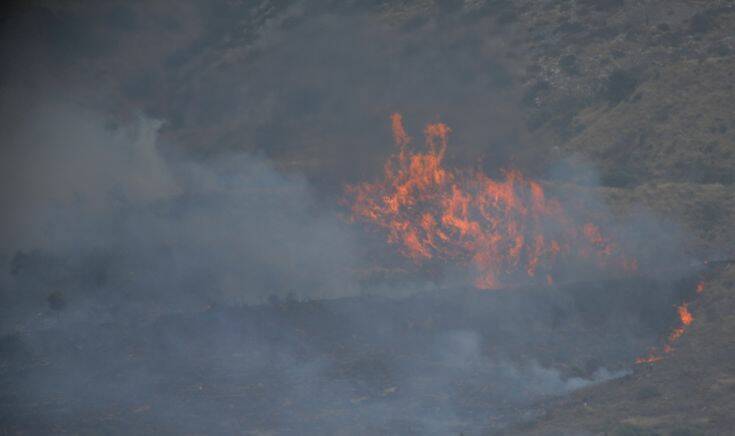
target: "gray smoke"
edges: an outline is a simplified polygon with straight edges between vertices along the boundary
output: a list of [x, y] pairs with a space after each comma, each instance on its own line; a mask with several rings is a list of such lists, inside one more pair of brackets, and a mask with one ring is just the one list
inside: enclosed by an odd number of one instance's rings
[[[42, 301], [50, 290], [59, 290], [73, 303], [116, 305], [120, 303], [164, 305], [176, 309], [201, 307], [209, 303], [254, 303], [264, 301], [270, 295], [321, 298], [354, 294], [352, 274], [356, 264], [356, 242], [346, 222], [337, 215], [336, 209], [318, 203], [307, 182], [301, 176], [278, 173], [266, 159], [239, 153], [220, 157], [204, 163], [185, 158], [165, 159], [156, 147], [160, 123], [142, 116], [127, 127], [107, 128], [102, 117], [71, 104], [48, 104], [29, 112], [28, 125], [7, 139], [1, 170], [8, 182], [3, 184], [1, 200], [8, 210], [2, 228], [3, 255], [13, 266], [4, 270], [6, 298], [17, 305], [18, 298]], [[80, 277], [89, 277], [92, 282], [75, 283]], [[14, 306], [11, 315], [20, 315]]]
[[[33, 107], [25, 127], [16, 129], [8, 140], [2, 172], [13, 183], [3, 184], [2, 203], [12, 206], [2, 228], [3, 256], [7, 261], [2, 281], [4, 352], [13, 362], [9, 373], [32, 370], [9, 384], [18, 396], [4, 418], [14, 426], [30, 413], [40, 414], [40, 430], [75, 417], [118, 413], [123, 423], [135, 422], [137, 431], [228, 433], [251, 430], [316, 433], [358, 425], [350, 416], [358, 416], [360, 433], [389, 431], [441, 434], [506, 426], [518, 417], [497, 418], [509, 413], [495, 403], [527, 407], [531, 402], [626, 374], [599, 368], [587, 377], [571, 376], [533, 361], [517, 362], [484, 350], [482, 334], [467, 329], [430, 333], [423, 348], [429, 360], [387, 355], [356, 342], [355, 356], [339, 357], [317, 338], [300, 339], [291, 324], [288, 308], [302, 300], [316, 300], [370, 293], [400, 294], [388, 284], [364, 290], [353, 273], [364, 264], [355, 228], [339, 216], [337, 209], [320, 201], [305, 178], [277, 171], [268, 159], [238, 152], [202, 161], [183, 154], [163, 155], [158, 146], [160, 122], [141, 116], [124, 126], [111, 126], [103, 116], [69, 103], [46, 103]], [[357, 306], [315, 316], [338, 314], [342, 323], [315, 327], [317, 334], [330, 336], [332, 329], [361, 331], [374, 344], [391, 348], [389, 336], [402, 331], [392, 314], [364, 313]], [[261, 307], [267, 321], [256, 328], [239, 325], [252, 314], [227, 315], [227, 308], [267, 301], [271, 304]], [[331, 409], [336, 415], [311, 428], [308, 416], [318, 416]], [[65, 303], [58, 309], [49, 297], [53, 292]], [[235, 412], [222, 411], [230, 398], [235, 405]], [[40, 413], [26, 404], [46, 404]], [[107, 429], [95, 420], [94, 432]], [[530, 409], [527, 419], [541, 412]], [[199, 327], [185, 329], [190, 321]]]
[[[362, 271], [395, 258], [393, 252], [345, 220], [334, 198], [344, 184], [375, 177], [391, 148], [386, 123], [390, 111], [404, 111], [411, 134], [439, 115], [454, 129], [449, 161], [476, 165], [491, 172], [510, 163], [538, 156], [522, 146], [529, 139], [518, 106], [520, 84], [513, 81], [525, 56], [514, 42], [514, 33], [484, 8], [453, 15], [450, 2], [440, 2], [447, 10], [432, 20], [408, 7], [392, 10], [385, 4], [273, 2], [49, 2], [33, 1], [5, 20], [0, 52], [9, 65], [0, 78], [0, 127], [4, 131], [0, 163], [0, 334], [1, 428], [36, 433], [259, 434], [333, 434], [350, 428], [352, 434], [417, 434], [480, 433], [539, 415], [534, 402], [624, 375], [626, 363], [642, 341], [633, 330], [645, 326], [645, 341], [669, 325], [665, 315], [647, 323], [618, 316], [634, 298], [650, 285], [578, 286], [566, 294], [556, 289], [486, 299], [468, 290], [466, 270], [434, 281], [453, 289], [440, 289], [423, 279], [360, 281]], [[659, 219], [644, 211], [618, 223], [598, 194], [586, 191], [569, 197], [611, 221], [613, 231], [635, 252], [676, 251], [678, 230], [661, 229]], [[576, 358], [566, 345], [579, 339], [604, 360]], [[603, 320], [627, 332], [607, 349], [596, 334], [606, 335]], [[533, 355], [548, 337], [554, 338], [553, 353]], [[581, 368], [558, 370], [563, 359], [573, 360]], [[531, 172], [548, 163], [533, 158]]]

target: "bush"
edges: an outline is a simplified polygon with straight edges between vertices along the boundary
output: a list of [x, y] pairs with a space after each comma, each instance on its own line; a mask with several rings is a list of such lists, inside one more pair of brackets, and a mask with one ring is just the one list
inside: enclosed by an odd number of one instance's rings
[[13, 333], [8, 335], [0, 336], [0, 355], [8, 359], [18, 355], [25, 351], [23, 341], [18, 333]]
[[638, 84], [638, 79], [633, 73], [622, 70], [616, 70], [609, 75], [602, 90], [603, 96], [609, 103], [615, 105], [628, 98], [635, 90]]
[[536, 98], [551, 89], [549, 82], [543, 80], [538, 81], [527, 90], [523, 97], [522, 102], [525, 105], [530, 106], [535, 105]]
[[677, 428], [672, 430], [669, 434], [669, 436], [699, 436], [703, 434], [702, 432], [697, 431], [684, 427], [682, 428]]
[[580, 3], [581, 5], [594, 8], [599, 11], [602, 11], [614, 9], [622, 7], [624, 3], [624, 0], [581, 0]]
[[560, 57], [558, 64], [561, 70], [565, 73], [569, 75], [575, 75], [579, 73], [579, 70], [576, 56], [572, 54]]
[[604, 173], [601, 178], [602, 185], [611, 187], [624, 188], [635, 186], [638, 184], [638, 174], [634, 171], [628, 168], [623, 167], [619, 167]]
[[646, 400], [651, 399], [657, 397], [661, 395], [658, 389], [654, 386], [645, 386], [638, 390], [636, 395], [636, 399], [641, 400]]
[[533, 131], [543, 126], [549, 126], [556, 130], [563, 138], [568, 138], [580, 132], [583, 127], [574, 123], [576, 114], [586, 106], [588, 102], [584, 99], [579, 99], [572, 96], [566, 96], [549, 103], [534, 111], [529, 115], [527, 123], [528, 128]]
[[438, 0], [436, 4], [442, 14], [447, 14], [457, 12], [461, 10], [464, 4], [463, 0]]
[[623, 424], [614, 428], [609, 434], [612, 436], [659, 436], [659, 433], [652, 430], [645, 429], [640, 427], [628, 424]]
[[582, 23], [578, 22], [565, 22], [556, 29], [557, 33], [568, 34], [576, 34], [584, 31], [586, 28]]
[[67, 303], [65, 298], [62, 292], [58, 291], [54, 291], [47, 296], [47, 302], [50, 309], [54, 311], [59, 312], [65, 308]]
[[714, 28], [714, 22], [712, 18], [709, 14], [701, 13], [697, 13], [691, 18], [690, 23], [690, 28], [691, 32], [696, 33], [704, 33], [708, 32]]

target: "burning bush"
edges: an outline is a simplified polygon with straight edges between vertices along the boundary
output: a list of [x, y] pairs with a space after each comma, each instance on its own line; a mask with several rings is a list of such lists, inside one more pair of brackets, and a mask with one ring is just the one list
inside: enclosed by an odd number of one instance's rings
[[527, 178], [518, 170], [503, 171], [503, 180], [495, 180], [478, 171], [449, 169], [444, 164], [450, 128], [442, 123], [430, 124], [425, 128], [426, 147], [424, 151], [410, 150], [409, 145], [411, 141], [403, 126], [401, 115], [393, 114], [392, 121], [394, 140], [400, 151], [385, 164], [383, 180], [347, 187], [348, 201], [354, 219], [367, 222], [387, 232], [387, 242], [397, 245], [401, 253], [418, 264], [449, 261], [472, 264], [477, 272], [475, 284], [484, 289], [496, 288], [530, 278], [551, 284], [556, 272], [572, 264], [589, 268], [636, 269], [636, 260], [626, 258], [619, 246], [594, 223], [575, 219], [558, 200], [547, 197], [540, 183]]

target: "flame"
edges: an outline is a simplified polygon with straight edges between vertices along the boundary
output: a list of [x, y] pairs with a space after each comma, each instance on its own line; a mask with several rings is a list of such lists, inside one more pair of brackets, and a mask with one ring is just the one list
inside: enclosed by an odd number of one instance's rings
[[658, 356], [656, 349], [654, 348], [649, 351], [649, 355], [645, 357], [640, 357], [636, 359], [636, 363], [638, 364], [647, 363], [653, 363], [659, 361], [663, 359], [659, 354]]
[[688, 308], [688, 303], [684, 303], [678, 307], [677, 306], [677, 311], [681, 325], [681, 326], [674, 329], [670, 334], [668, 338], [668, 343], [664, 345], [663, 351], [666, 353], [670, 353], [674, 351], [673, 344], [675, 342], [685, 333], [686, 326], [690, 326], [694, 319]]
[[576, 223], [558, 201], [547, 197], [540, 183], [526, 178], [519, 170], [505, 170], [501, 180], [495, 180], [480, 172], [447, 168], [444, 163], [451, 128], [442, 123], [428, 124], [424, 130], [425, 146], [423, 150], [409, 150], [411, 140], [404, 128], [401, 114], [391, 115], [393, 138], [398, 151], [385, 163], [382, 180], [347, 187], [347, 203], [351, 210], [352, 219], [366, 222], [384, 231], [388, 242], [397, 246], [400, 253], [419, 265], [429, 262], [446, 261], [471, 264], [476, 272], [475, 285], [480, 288], [492, 289], [523, 280], [533, 279], [539, 283], [553, 284], [555, 271], [559, 264], [573, 259], [579, 264], [604, 268], [613, 267], [626, 271], [636, 271], [637, 262], [622, 255], [621, 250], [599, 226], [590, 222]]
[[681, 323], [685, 326], [689, 326], [693, 321], [693, 317], [691, 313], [689, 312], [688, 307], [688, 303], [685, 303], [680, 306], [677, 309], [678, 314], [680, 318]]
[[[667, 354], [671, 353], [675, 350], [673, 346], [674, 343], [683, 336], [686, 331], [686, 327], [692, 324], [694, 320], [694, 318], [688, 308], [689, 303], [686, 302], [677, 307], [677, 313], [679, 317], [680, 325], [671, 332], [667, 338], [667, 342], [663, 346], [662, 351]], [[655, 348], [651, 348], [648, 355], [649, 356], [635, 359], [637, 364], [644, 363], [652, 363], [663, 359], [662, 358]], [[705, 283], [701, 282], [696, 286], [696, 292], [699, 293], [703, 292]]]

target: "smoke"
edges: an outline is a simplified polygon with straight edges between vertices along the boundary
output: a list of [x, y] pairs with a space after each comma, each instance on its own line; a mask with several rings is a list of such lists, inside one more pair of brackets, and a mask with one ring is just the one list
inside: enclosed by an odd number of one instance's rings
[[[347, 323], [333, 324], [334, 311], [310, 307], [320, 315], [308, 332], [319, 336], [299, 335], [298, 328], [289, 327], [302, 312], [297, 307], [210, 312], [204, 316], [164, 317], [150, 324], [103, 324], [90, 333], [77, 324], [22, 337], [22, 344], [10, 354], [6, 339], [3, 343], [5, 354], [13, 357], [7, 373], [23, 377], [8, 378], [8, 388], [18, 396], [0, 417], [11, 428], [30, 428], [40, 433], [59, 428], [141, 432], [230, 434], [245, 431], [276, 431], [281, 434], [314, 434], [335, 433], [349, 429], [350, 433], [430, 434], [475, 433], [501, 428], [537, 416], [543, 412], [533, 404], [541, 399], [625, 375], [625, 371], [610, 372], [601, 368], [588, 377], [569, 377], [532, 361], [520, 365], [504, 358], [487, 354], [485, 337], [473, 330], [451, 330], [425, 337], [428, 354], [415, 355], [419, 348], [404, 336], [394, 342], [364, 330], [355, 330]], [[400, 343], [402, 352], [386, 353], [370, 346], [381, 342], [389, 348]], [[373, 316], [377, 326], [392, 322], [390, 317]], [[333, 333], [333, 326], [348, 331], [343, 335]], [[291, 319], [287, 319], [283, 310], [292, 311]]]
[[201, 307], [213, 303], [251, 303], [264, 301], [269, 295], [319, 298], [354, 293], [352, 277], [358, 251], [354, 235], [334, 208], [320, 204], [306, 181], [297, 175], [285, 175], [276, 171], [266, 159], [239, 153], [201, 162], [184, 157], [164, 158], [156, 146], [161, 123], [141, 116], [129, 126], [109, 128], [103, 117], [72, 104], [45, 104], [35, 108], [7, 141], [1, 170], [4, 177], [0, 199], [8, 212], [2, 226], [2, 252], [9, 265], [4, 271], [4, 301], [13, 301], [6, 323], [20, 314], [15, 307], [22, 300], [42, 301], [50, 291], [60, 290], [72, 309], [83, 303], [101, 306], [102, 314], [117, 304], [165, 306], [170, 310]]
[[[356, 228], [341, 218], [337, 209], [319, 198], [305, 177], [276, 170], [269, 159], [236, 151], [206, 159], [161, 151], [160, 123], [142, 115], [123, 125], [73, 103], [44, 102], [34, 106], [12, 130], [4, 156], [2, 201], [12, 212], [2, 226], [3, 256], [7, 261], [2, 284], [3, 332], [0, 349], [9, 360], [7, 389], [17, 395], [0, 419], [12, 428], [31, 428], [40, 433], [62, 428], [141, 432], [230, 434], [245, 430], [308, 434], [332, 433], [353, 427], [360, 433], [442, 434], [500, 429], [542, 414], [535, 402], [627, 374], [617, 359], [612, 371], [597, 363], [575, 375], [517, 353], [533, 336], [552, 335], [560, 317], [571, 318], [567, 328], [584, 330], [585, 301], [593, 306], [595, 323], [610, 316], [626, 326], [634, 322], [605, 302], [610, 314], [603, 318], [597, 297], [610, 292], [583, 289], [586, 300], [566, 295], [503, 297], [469, 305], [450, 290], [437, 291], [437, 302], [418, 294], [397, 300], [352, 298], [365, 290], [353, 273], [367, 264]], [[366, 291], [396, 294], [406, 289], [384, 284]], [[609, 350], [630, 348], [618, 341]], [[621, 331], [614, 320], [606, 331]], [[48, 297], [57, 292], [63, 305]]]
[[[5, 134], [0, 162], [0, 267], [0, 354], [3, 358], [1, 427], [38, 433], [232, 433], [333, 434], [350, 428], [352, 434], [440, 434], [501, 428], [537, 415], [536, 401], [625, 375], [625, 365], [668, 321], [651, 307], [669, 307], [670, 294], [653, 282], [588, 284], [489, 296], [468, 291], [466, 270], [433, 280], [446, 288], [442, 290], [423, 278], [365, 281], [358, 276], [378, 263], [395, 263], [391, 251], [345, 220], [333, 197], [347, 183], [375, 176], [391, 150], [386, 116], [397, 109], [407, 114], [409, 132], [441, 114], [453, 129], [448, 162], [472, 162], [491, 172], [512, 162], [540, 167], [546, 163], [529, 145], [517, 104], [517, 76], [524, 54], [511, 42], [513, 33], [484, 12], [477, 10], [428, 19], [410, 9], [344, 7], [341, 13], [284, 2], [176, 2], [122, 3], [111, 1], [89, 5], [36, 3], [8, 23], [1, 46], [3, 59], [16, 59], [0, 82], [0, 126]], [[677, 231], [661, 230], [657, 217], [643, 212], [612, 230], [635, 252], [675, 252]], [[568, 197], [610, 220], [613, 215], [599, 195], [588, 190]], [[598, 279], [573, 271], [573, 277]]]
[[268, 156], [280, 166], [301, 172], [322, 191], [337, 191], [345, 181], [355, 182], [375, 174], [392, 148], [387, 135], [376, 129], [392, 111], [402, 111], [414, 121], [409, 127], [419, 129], [425, 121], [441, 117], [455, 129], [457, 145], [450, 158], [496, 169], [520, 158], [530, 140], [518, 103], [522, 83], [516, 79], [525, 67], [525, 53], [519, 49], [513, 27], [496, 23], [495, 9], [508, 8], [503, 5], [427, 17], [430, 6], [395, 5], [379, 2], [264, 2], [215, 1], [206, 3], [157, 1], [140, 4], [112, 0], [82, 7], [70, 1], [54, 7], [35, 1], [9, 21], [4, 55], [21, 60], [9, 66], [6, 80], [27, 82], [46, 93], [62, 93], [93, 108], [125, 116], [140, 110], [164, 123], [160, 132], [178, 148], [201, 155], [212, 155], [235, 149]]
[[[693, 246], [691, 237], [673, 216], [663, 216], [640, 202], [625, 197], [625, 193], [618, 189], [600, 187], [600, 177], [598, 169], [589, 161], [578, 155], [573, 155], [551, 164], [547, 175], [551, 194], [562, 201], [566, 209], [581, 221], [591, 221], [602, 228], [607, 236], [619, 246], [622, 252], [636, 260], [638, 273], [649, 277], [664, 278], [680, 278], [693, 273], [696, 268], [691, 267], [697, 260], [688, 248]], [[581, 278], [586, 276], [584, 272], [576, 270], [573, 275]], [[586, 278], [594, 279], [594, 275]]]

